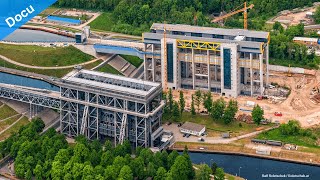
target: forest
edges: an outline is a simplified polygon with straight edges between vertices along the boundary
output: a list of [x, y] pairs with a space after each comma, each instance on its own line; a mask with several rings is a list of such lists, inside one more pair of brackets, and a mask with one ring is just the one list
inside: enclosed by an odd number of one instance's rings
[[[244, 0], [59, 0], [56, 4], [56, 6], [98, 10], [112, 13], [112, 17], [115, 23], [124, 25], [124, 24], [132, 26], [136, 28], [143, 26], [148, 27], [154, 22], [160, 22], [192, 24], [211, 26], [210, 19], [212, 14], [217, 15], [222, 11], [229, 12], [238, 8], [246, 1]], [[266, 19], [280, 11], [287, 9], [291, 9], [306, 6], [311, 6], [313, 2], [317, 2], [317, 0], [252, 0], [246, 2], [249, 4], [253, 4], [255, 5], [253, 9], [249, 11], [249, 28], [256, 29], [261, 29]], [[235, 27], [242, 26], [242, 15], [241, 14], [228, 19], [226, 25]]]
[[[122, 145], [119, 145], [114, 148], [111, 142], [107, 140], [104, 144], [96, 140], [90, 142], [83, 136], [76, 137], [76, 144], [68, 144], [64, 135], [58, 134], [54, 129], [50, 129], [42, 135], [40, 135], [44, 127], [43, 121], [37, 118], [27, 125], [21, 128], [18, 133], [12, 135], [11, 137], [0, 143], [0, 159], [8, 155], [14, 159], [15, 172], [17, 177], [23, 179], [30, 180], [34, 178], [38, 180], [47, 179], [51, 179], [56, 180], [61, 179], [70, 180], [74, 179], [97, 180], [122, 180], [145, 179], [152, 176], [155, 180], [181, 180], [194, 179], [209, 180], [212, 169], [207, 165], [200, 165], [199, 171], [195, 172], [189, 156], [187, 148], [180, 155], [176, 150], [169, 153], [165, 151], [154, 153], [149, 149], [139, 147], [133, 151], [129, 142], [125, 141]], [[224, 174], [222, 168], [217, 168], [217, 178], [223, 178]]]

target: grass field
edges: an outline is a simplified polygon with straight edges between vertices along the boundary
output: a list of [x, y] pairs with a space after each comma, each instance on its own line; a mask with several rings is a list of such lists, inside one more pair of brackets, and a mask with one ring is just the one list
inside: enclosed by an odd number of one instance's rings
[[57, 9], [58, 11], [58, 8], [50, 7], [46, 9], [39, 14], [39, 16], [43, 16], [42, 17], [50, 15], [56, 11]]
[[95, 30], [110, 31], [111, 31], [115, 23], [113, 22], [111, 17], [111, 13], [103, 12], [105, 13], [103, 13], [88, 25], [93, 29], [91, 30]]
[[6, 105], [4, 105], [4, 106], [0, 108], [0, 120], [2, 120], [9, 117], [14, 115], [18, 113], [10, 107]]
[[[231, 132], [231, 136], [237, 136], [256, 131], [256, 128], [260, 127], [264, 127], [267, 128], [272, 126], [272, 124], [268, 125], [264, 125], [258, 126], [254, 124], [241, 123], [241, 128], [238, 121], [235, 121], [227, 125], [222, 121], [214, 121], [210, 116], [206, 115], [202, 115], [196, 114], [198, 115], [193, 116], [188, 112], [183, 112], [181, 119], [180, 117], [180, 122], [186, 122], [186, 121], [195, 123], [205, 125], [209, 136], [220, 136], [222, 132]], [[170, 118], [168, 114], [164, 114], [163, 118], [163, 122], [169, 121], [169, 117]]]
[[119, 55], [122, 57], [126, 60], [133, 65], [138, 68], [143, 62], [143, 60], [138, 57], [129, 55]]
[[[19, 66], [17, 66], [13, 64], [7, 62], [1, 59], [0, 60], [0, 66], [3, 67], [20, 70], [24, 71], [31, 72], [39, 74], [41, 74], [49, 76], [58, 77], [58, 78], [62, 77], [73, 70], [73, 68], [63, 69], [51, 70], [35, 69], [27, 68]], [[84, 66], [84, 69], [90, 69], [94, 67], [95, 67], [101, 63], [102, 63], [102, 60], [99, 60], [97, 61]]]
[[57, 48], [49, 47], [34, 46], [16, 45], [0, 44], [0, 54], [17, 62], [24, 64], [30, 65], [47, 67], [60, 66], [64, 66], [77, 64], [89, 61], [94, 58], [89, 55], [84, 53], [72, 46], [66, 47], [55, 47]]
[[[274, 129], [260, 134], [255, 138], [262, 139], [276, 140], [281, 141], [287, 143], [295, 144], [301, 146], [317, 148], [320, 148], [319, 144], [318, 146], [317, 144], [317, 140], [312, 138], [308, 136], [296, 135], [282, 135], [279, 129]], [[319, 134], [320, 129], [315, 129], [314, 128], [313, 133], [319, 140], [320, 136], [320, 132]]]
[[5, 129], [15, 122], [16, 121], [21, 117], [21, 115], [17, 115], [17, 116], [11, 118], [4, 121], [0, 122], [0, 131], [1, 131]]
[[105, 65], [99, 68], [98, 71], [108, 73], [119, 75], [124, 75], [110, 65], [109, 64], [105, 64]]
[[20, 122], [18, 122], [13, 126], [9, 129], [0, 135], [0, 140], [3, 140], [7, 138], [12, 134], [18, 132], [20, 128], [21, 127], [29, 123], [29, 122], [28, 118], [24, 117], [23, 118], [18, 121]]

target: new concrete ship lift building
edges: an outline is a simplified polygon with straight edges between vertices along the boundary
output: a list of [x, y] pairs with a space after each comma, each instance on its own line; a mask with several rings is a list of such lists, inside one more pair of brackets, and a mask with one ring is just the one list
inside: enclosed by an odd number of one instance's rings
[[[239, 95], [247, 95], [251, 96], [264, 94], [264, 88], [268, 85], [269, 67], [269, 41], [270, 37], [268, 32], [255, 31], [239, 29], [226, 29], [194, 26], [186, 25], [162, 24], [154, 23], [151, 28], [151, 32], [143, 33], [143, 42], [145, 46], [144, 65], [144, 76], [146, 80], [165, 83], [165, 77], [167, 77], [167, 82], [168, 88], [177, 89], [200, 89], [209, 90], [227, 96], [236, 97]], [[164, 69], [164, 60], [167, 60], [166, 71]], [[167, 72], [165, 76], [164, 72]]]

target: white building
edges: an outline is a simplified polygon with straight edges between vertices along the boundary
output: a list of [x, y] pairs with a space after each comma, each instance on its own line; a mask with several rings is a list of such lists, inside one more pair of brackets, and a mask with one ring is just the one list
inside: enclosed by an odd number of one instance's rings
[[182, 133], [186, 133], [198, 136], [202, 136], [200, 135], [205, 132], [205, 126], [203, 125], [201, 125], [189, 122], [187, 122], [183, 124], [180, 128], [180, 132]]

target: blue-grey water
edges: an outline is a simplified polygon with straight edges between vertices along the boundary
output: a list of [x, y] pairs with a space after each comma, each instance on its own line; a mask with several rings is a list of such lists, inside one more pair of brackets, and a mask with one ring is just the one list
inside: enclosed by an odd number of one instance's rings
[[[236, 155], [217, 154], [211, 153], [202, 153], [190, 152], [189, 154], [192, 162], [196, 164], [205, 163], [209, 165], [209, 167], [212, 162], [216, 162], [218, 166], [223, 168], [225, 172], [235, 175], [239, 175], [244, 178], [250, 180], [263, 180], [274, 179], [297, 180], [320, 180], [320, 166], [315, 166], [300, 164], [274, 160], [251, 157]], [[291, 175], [304, 175], [308, 177], [288, 177]], [[272, 177], [269, 175], [281, 175], [287, 177]]]
[[47, 82], [36, 79], [29, 78], [27, 77], [19, 76], [11, 74], [0, 72], [0, 83], [23, 86], [34, 88], [44, 89], [52, 91], [60, 91], [60, 88], [51, 84]]
[[46, 32], [33, 30], [22, 29], [18, 29], [4, 39], [4, 41], [19, 42], [73, 42], [76, 40], [73, 38], [71, 38], [50, 33]]

